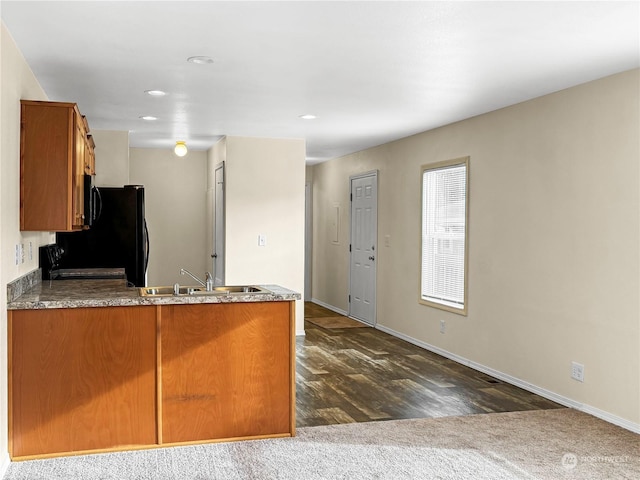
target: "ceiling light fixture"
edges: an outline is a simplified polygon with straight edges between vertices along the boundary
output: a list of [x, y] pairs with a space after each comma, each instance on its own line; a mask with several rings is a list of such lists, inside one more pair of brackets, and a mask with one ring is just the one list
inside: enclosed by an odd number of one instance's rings
[[144, 92], [151, 96], [165, 96], [166, 94], [166, 92], [159, 90], [147, 90]]
[[188, 152], [187, 146], [185, 141], [176, 141], [176, 146], [175, 144], [174, 150], [175, 154], [180, 157], [184, 157]]
[[146, 116], [141, 116], [138, 118], [148, 121], [152, 121], [157, 120], [157, 117], [148, 115], [144, 115]]
[[304, 120], [312, 120], [317, 118], [315, 115], [311, 114], [303, 114], [305, 115], [301, 115], [298, 117]]
[[196, 64], [213, 64], [214, 62], [213, 58], [206, 56], [192, 56], [187, 59], [188, 62]]

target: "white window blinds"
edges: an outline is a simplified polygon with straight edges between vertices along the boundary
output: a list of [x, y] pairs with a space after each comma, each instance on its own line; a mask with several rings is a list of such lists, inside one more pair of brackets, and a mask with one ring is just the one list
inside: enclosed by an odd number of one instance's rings
[[467, 162], [435, 168], [424, 167], [422, 182], [422, 248], [421, 299], [457, 309], [465, 310], [465, 271], [466, 261], [465, 257], [467, 193]]

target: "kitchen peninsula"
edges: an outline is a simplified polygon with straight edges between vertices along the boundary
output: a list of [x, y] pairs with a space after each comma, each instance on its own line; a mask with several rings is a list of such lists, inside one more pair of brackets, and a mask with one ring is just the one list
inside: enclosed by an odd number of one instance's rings
[[301, 299], [299, 294], [275, 285], [265, 285], [257, 292], [249, 292], [194, 295], [140, 296], [139, 289], [127, 287], [124, 280], [57, 280], [37, 282], [8, 302], [9, 379], [9, 424], [10, 452], [13, 459], [39, 458], [71, 454], [134, 449], [214, 441], [293, 436], [295, 432], [295, 300]]

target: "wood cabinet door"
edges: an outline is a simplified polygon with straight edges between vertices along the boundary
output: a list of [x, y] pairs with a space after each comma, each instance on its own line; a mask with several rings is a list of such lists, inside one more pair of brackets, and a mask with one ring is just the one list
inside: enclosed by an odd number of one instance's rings
[[88, 134], [86, 135], [85, 156], [85, 173], [89, 175], [95, 175], [95, 143], [92, 135]]
[[17, 457], [156, 444], [156, 308], [149, 306], [123, 307], [32, 310], [10, 311], [9, 316], [9, 345], [10, 453]]
[[289, 301], [256, 303], [169, 305], [161, 307], [161, 341], [162, 443], [170, 443], [293, 433], [292, 421], [292, 327]]
[[72, 211], [73, 225], [74, 229], [79, 229], [83, 228], [85, 215], [84, 208], [84, 180], [87, 149], [86, 148], [86, 136], [82, 119], [76, 111], [76, 120], [74, 142], [73, 171], [74, 171], [72, 184], [73, 192]]
[[22, 101], [21, 119], [20, 188], [20, 229], [34, 231], [62, 231], [71, 229], [73, 221], [71, 209], [72, 199], [73, 157], [74, 121], [73, 108], [57, 106], [42, 102], [32, 102]]

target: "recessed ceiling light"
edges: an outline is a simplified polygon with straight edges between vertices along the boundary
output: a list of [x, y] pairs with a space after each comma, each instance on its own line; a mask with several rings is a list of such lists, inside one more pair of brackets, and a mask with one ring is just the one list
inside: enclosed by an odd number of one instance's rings
[[159, 90], [146, 90], [145, 93], [152, 96], [162, 96], [166, 95], [166, 92]]
[[306, 120], [312, 120], [318, 118], [314, 115], [312, 114], [303, 114], [305, 115], [300, 115], [299, 118]]
[[214, 63], [214, 62], [213, 58], [206, 56], [192, 56], [187, 59], [188, 62], [196, 64], [210, 64]]
[[153, 116], [145, 115], [146, 116], [141, 116], [138, 118], [149, 121], [157, 120], [157, 117]]

